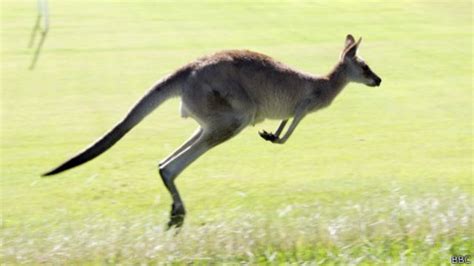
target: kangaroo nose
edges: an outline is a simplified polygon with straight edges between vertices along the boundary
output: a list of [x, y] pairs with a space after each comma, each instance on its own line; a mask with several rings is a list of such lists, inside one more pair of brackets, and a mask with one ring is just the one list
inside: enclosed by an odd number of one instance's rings
[[376, 86], [380, 86], [382, 80], [378, 77], [375, 79], [375, 84]]

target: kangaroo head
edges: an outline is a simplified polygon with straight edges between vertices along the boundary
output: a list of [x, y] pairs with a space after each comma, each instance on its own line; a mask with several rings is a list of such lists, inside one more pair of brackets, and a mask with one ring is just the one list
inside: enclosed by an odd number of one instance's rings
[[374, 73], [366, 63], [364, 60], [357, 56], [357, 50], [359, 45], [361, 41], [361, 38], [356, 42], [353, 36], [349, 34], [346, 38], [345, 42], [345, 46], [343, 51], [341, 55], [341, 63], [345, 65], [346, 73], [348, 77], [349, 81], [360, 83], [373, 87], [375, 86], [379, 86], [381, 82], [381, 78]]

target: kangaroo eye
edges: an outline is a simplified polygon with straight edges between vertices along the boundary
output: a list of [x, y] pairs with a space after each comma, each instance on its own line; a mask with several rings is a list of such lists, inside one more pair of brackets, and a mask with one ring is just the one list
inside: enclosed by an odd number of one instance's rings
[[361, 67], [363, 68], [362, 69], [365, 71], [369, 71], [369, 67], [366, 65], [365, 65]]

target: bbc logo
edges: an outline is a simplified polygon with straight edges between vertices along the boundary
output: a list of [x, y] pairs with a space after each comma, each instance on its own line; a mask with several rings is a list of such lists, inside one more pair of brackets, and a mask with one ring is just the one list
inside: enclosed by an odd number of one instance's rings
[[469, 255], [465, 255], [467, 256], [451, 256], [451, 264], [471, 264], [471, 256]]

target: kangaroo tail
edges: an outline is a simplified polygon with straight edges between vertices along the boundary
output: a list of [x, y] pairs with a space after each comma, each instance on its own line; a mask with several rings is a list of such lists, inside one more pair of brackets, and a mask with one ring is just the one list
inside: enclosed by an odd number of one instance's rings
[[180, 94], [181, 90], [180, 88], [185, 77], [190, 70], [185, 68], [178, 71], [170, 76], [159, 82], [150, 89], [147, 94], [143, 97], [135, 104], [124, 118], [109, 131], [94, 143], [57, 167], [46, 173], [42, 174], [42, 176], [48, 176], [56, 174], [85, 163], [95, 158], [107, 150], [117, 142], [145, 117], [155, 109], [163, 102], [167, 99]]

